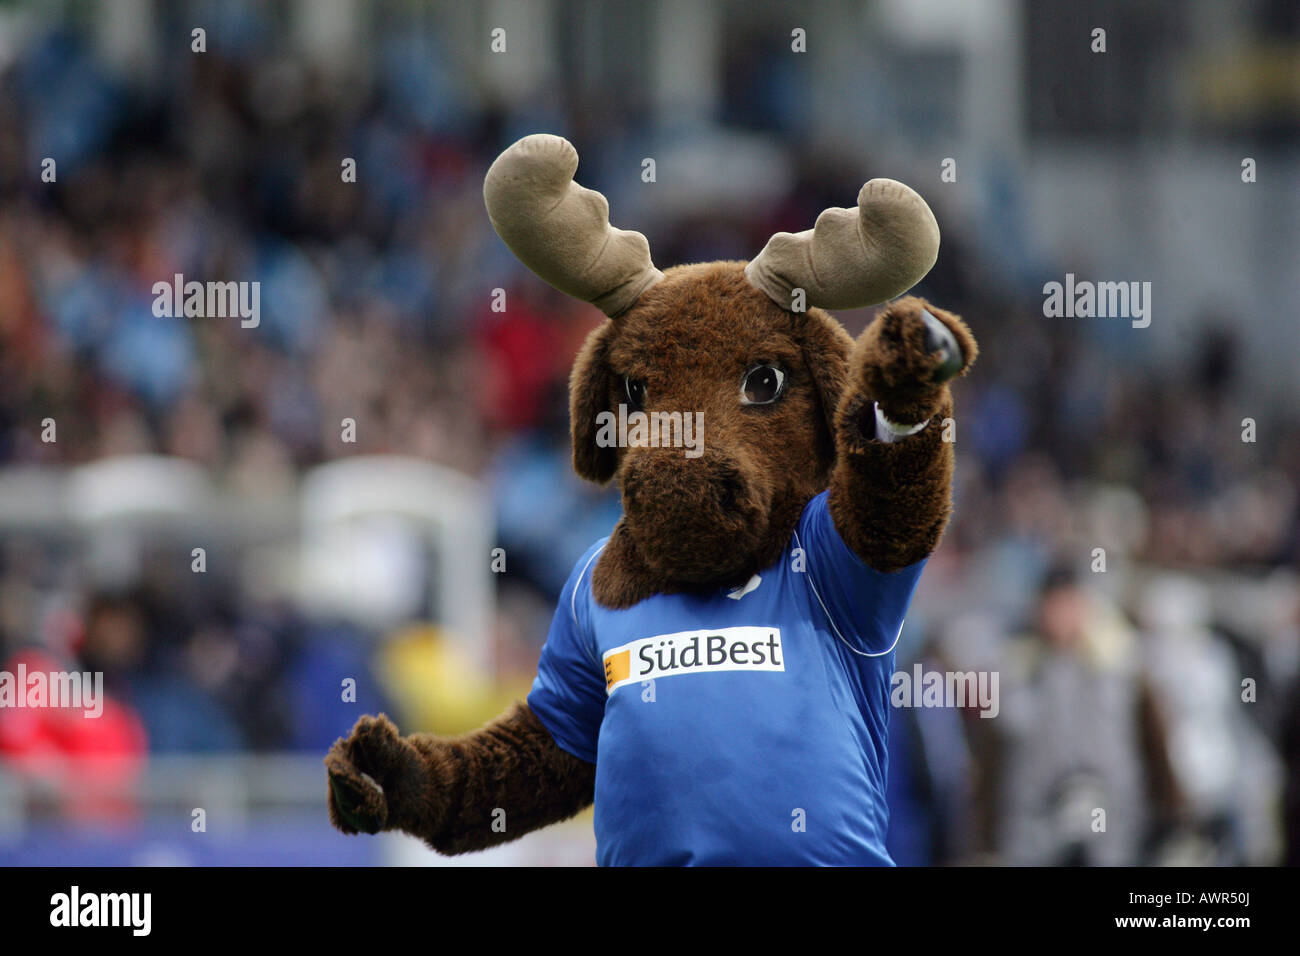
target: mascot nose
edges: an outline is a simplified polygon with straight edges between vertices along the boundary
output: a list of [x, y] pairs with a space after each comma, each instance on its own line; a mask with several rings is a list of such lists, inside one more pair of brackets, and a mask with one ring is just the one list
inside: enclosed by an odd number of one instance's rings
[[921, 315], [925, 328], [925, 347], [930, 353], [941, 352], [943, 357], [931, 379], [934, 384], [941, 384], [951, 379], [961, 370], [963, 359], [962, 353], [951, 331], [939, 320], [928, 311], [923, 309]]
[[680, 452], [659, 454], [657, 450], [638, 455], [634, 464], [622, 476], [621, 487], [625, 507], [635, 511], [645, 507], [705, 506], [710, 505], [726, 513], [733, 513], [742, 508], [750, 492], [738, 464], [732, 461], [713, 459], [705, 461], [681, 458]]

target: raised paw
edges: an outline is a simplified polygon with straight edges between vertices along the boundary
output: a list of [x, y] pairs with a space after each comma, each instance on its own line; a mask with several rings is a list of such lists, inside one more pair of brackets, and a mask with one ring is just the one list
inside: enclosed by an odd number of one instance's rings
[[918, 298], [909, 296], [888, 304], [857, 341], [855, 361], [865, 387], [891, 421], [910, 423], [924, 421], [934, 413], [941, 400], [942, 386], [951, 379], [964, 373], [974, 361], [978, 351], [973, 335], [961, 319]]

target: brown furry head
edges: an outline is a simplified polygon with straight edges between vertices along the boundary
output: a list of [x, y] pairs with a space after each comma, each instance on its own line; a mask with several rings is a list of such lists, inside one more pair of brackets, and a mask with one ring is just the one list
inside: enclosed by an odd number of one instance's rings
[[[801, 314], [781, 309], [746, 280], [742, 261], [673, 267], [624, 314], [593, 331], [579, 354], [570, 382], [574, 466], [581, 476], [601, 483], [618, 479], [625, 512], [592, 578], [601, 602], [623, 607], [655, 591], [714, 587], [741, 581], [776, 558], [791, 532], [805, 503], [826, 486], [834, 458], [833, 415], [846, 378], [851, 339], [839, 324], [817, 308]], [[626, 448], [612, 442], [620, 416], [632, 422], [634, 411], [658, 418], [660, 448], [648, 432], [643, 444], [629, 427]]]

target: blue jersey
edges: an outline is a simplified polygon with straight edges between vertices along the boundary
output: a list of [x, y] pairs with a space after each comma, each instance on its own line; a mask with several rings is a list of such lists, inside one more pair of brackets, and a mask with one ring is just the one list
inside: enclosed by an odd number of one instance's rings
[[527, 703], [565, 751], [596, 765], [595, 822], [599, 865], [893, 865], [885, 847], [888, 813], [885, 801], [890, 682], [898, 634], [925, 561], [889, 575], [873, 570], [848, 548], [832, 524], [825, 491], [807, 504], [784, 555], [740, 588], [699, 595], [657, 594], [623, 611], [601, 607], [591, 593], [591, 572], [606, 541], [596, 543], [575, 566], [562, 594]]

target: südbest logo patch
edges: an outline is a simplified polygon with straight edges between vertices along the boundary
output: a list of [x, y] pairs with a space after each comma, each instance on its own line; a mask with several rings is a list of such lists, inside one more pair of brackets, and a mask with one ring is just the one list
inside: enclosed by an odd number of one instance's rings
[[780, 628], [742, 626], [712, 630], [687, 631], [639, 639], [607, 651], [603, 656], [607, 693], [612, 694], [619, 686], [663, 677], [706, 672], [743, 670], [754, 671], [785, 671]]

